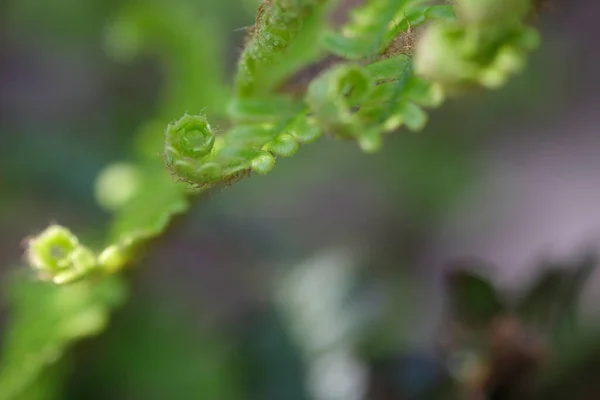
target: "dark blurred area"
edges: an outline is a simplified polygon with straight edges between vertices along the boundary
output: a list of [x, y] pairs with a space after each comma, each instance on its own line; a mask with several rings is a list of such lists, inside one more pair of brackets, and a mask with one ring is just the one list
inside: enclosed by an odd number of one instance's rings
[[[384, 149], [373, 155], [363, 154], [355, 144], [325, 138], [282, 161], [268, 176], [253, 176], [203, 197], [157, 242], [127, 275], [131, 288], [127, 303], [115, 312], [105, 333], [79, 343], [71, 351], [60, 394], [42, 393], [38, 399], [254, 399], [258, 400], [447, 399], [599, 399], [600, 336], [594, 326], [599, 313], [600, 279], [593, 269], [600, 244], [600, 72], [600, 2], [590, 0], [552, 0], [537, 19], [544, 42], [531, 58], [527, 70], [501, 90], [472, 93], [431, 112], [428, 128], [416, 135], [403, 130], [386, 138]], [[96, 240], [103, 237], [111, 216], [95, 200], [95, 179], [108, 164], [132, 161], [141, 124], [159, 114], [169, 122], [186, 111], [200, 112], [206, 76], [200, 76], [176, 93], [182, 107], [164, 96], [168, 84], [169, 40], [161, 41], [161, 29], [139, 52], [128, 52], [139, 38], [124, 29], [116, 47], [107, 46], [107, 32], [116, 17], [131, 9], [178, 10], [198, 18], [201, 42], [218, 42], [224, 79], [231, 82], [247, 26], [251, 25], [257, 5], [253, 0], [153, 0], [147, 4], [134, 1], [11, 0], [0, 3], [0, 276], [3, 293], [10, 274], [24, 268], [21, 240], [55, 221]], [[10, 308], [0, 308], [0, 333], [10, 325]], [[550, 378], [540, 378], [542, 389], [530, 389], [542, 368]], [[167, 21], [163, 31], [187, 29]]]

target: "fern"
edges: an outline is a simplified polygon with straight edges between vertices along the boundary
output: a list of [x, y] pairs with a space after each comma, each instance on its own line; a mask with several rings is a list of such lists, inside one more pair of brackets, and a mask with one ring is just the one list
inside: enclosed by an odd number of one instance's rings
[[[457, 0], [452, 4], [435, 4], [420, 0], [370, 0], [353, 10], [347, 23], [338, 29], [329, 26], [328, 17], [335, 3], [325, 0], [264, 0], [240, 56], [234, 87], [226, 87], [215, 52], [205, 38], [211, 37], [185, 6], [134, 5], [126, 8], [114, 19], [108, 37], [109, 50], [120, 58], [131, 58], [148, 43], [154, 43], [169, 66], [171, 80], [157, 116], [140, 129], [136, 161], [123, 170], [103, 175], [105, 182], [98, 187], [121, 188], [126, 195], [105, 202], [115, 213], [108, 244], [96, 252], [63, 227], [54, 224], [28, 241], [27, 258], [40, 277], [61, 284], [113, 274], [132, 262], [148, 241], [164, 232], [173, 216], [185, 212], [189, 206], [189, 195], [205, 191], [217, 185], [230, 184], [252, 173], [266, 174], [274, 168], [277, 158], [293, 156], [303, 144], [312, 143], [324, 134], [356, 142], [364, 151], [373, 152], [382, 147], [384, 136], [404, 126], [413, 131], [420, 131], [427, 122], [426, 108], [439, 107], [445, 98], [478, 86], [497, 88], [524, 67], [526, 56], [538, 43], [537, 32], [525, 23], [532, 8], [528, 0]], [[285, 92], [286, 86], [314, 65], [327, 65], [294, 93]], [[63, 336], [56, 348], [63, 349], [67, 342], [84, 335]], [[14, 373], [10, 362], [0, 375], [0, 382]], [[75, 287], [94, 290], [94, 280]], [[221, 131], [211, 126], [211, 118], [227, 128]], [[161, 141], [166, 172], [158, 156]], [[208, 114], [186, 113], [206, 108]], [[42, 368], [46, 363], [35, 361], [35, 368]], [[67, 286], [55, 292], [77, 290]], [[133, 171], [132, 179], [122, 176]], [[130, 40], [118, 41], [124, 35]]]

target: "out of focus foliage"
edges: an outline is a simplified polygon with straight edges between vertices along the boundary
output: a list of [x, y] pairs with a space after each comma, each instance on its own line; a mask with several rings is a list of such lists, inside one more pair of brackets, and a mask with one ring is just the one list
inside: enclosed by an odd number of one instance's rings
[[[0, 399], [28, 399], [47, 398], [37, 386], [40, 381], [42, 387], [48, 386], [46, 374], [54, 374], [49, 368], [58, 362], [71, 344], [79, 339], [99, 333], [106, 327], [111, 309], [123, 303], [125, 294], [124, 284], [117, 276], [97, 281], [82, 282], [63, 288], [19, 276], [5, 285], [11, 296], [11, 329], [5, 340], [0, 377]], [[51, 382], [49, 387], [57, 386], [59, 382]]]
[[[383, 136], [403, 126], [414, 132], [424, 128], [428, 118], [424, 109], [438, 107], [445, 98], [478, 87], [498, 88], [524, 67], [526, 54], [537, 45], [537, 33], [528, 25], [529, 1], [457, 0], [455, 5], [421, 1], [367, 1], [347, 14], [348, 5], [318, 0], [253, 2], [184, 0], [57, 2], [50, 4], [28, 0], [2, 4], [9, 32], [40, 40], [38, 46], [83, 53], [103, 80], [109, 98], [95, 124], [85, 120], [73, 126], [90, 137], [62, 136], [54, 125], [34, 118], [30, 130], [48, 132], [31, 142], [14, 137], [15, 155], [0, 147], [12, 173], [0, 172], [5, 214], [27, 214], [17, 189], [24, 181], [53, 207], [66, 201], [82, 239], [55, 225], [29, 242], [28, 260], [38, 269], [34, 277], [21, 270], [4, 283], [9, 313], [0, 366], [0, 399], [299, 399], [360, 399], [547, 398], [590, 393], [581, 377], [595, 365], [596, 340], [573, 322], [579, 292], [595, 261], [586, 259], [566, 271], [551, 269], [523, 296], [514, 302], [468, 268], [452, 274], [447, 286], [451, 306], [440, 352], [407, 350], [417, 312], [411, 308], [424, 300], [417, 285], [397, 267], [411, 261], [410, 254], [438, 214], [469, 181], [473, 141], [405, 135], [383, 145]], [[283, 203], [289, 215], [301, 207], [293, 198], [280, 197], [271, 204], [272, 193], [283, 196], [279, 187], [301, 191], [307, 180], [320, 185], [320, 197], [342, 171], [366, 181], [379, 180], [389, 188], [386, 220], [405, 223], [404, 249], [380, 249], [391, 254], [379, 275], [365, 272], [366, 256], [356, 249], [328, 249], [290, 268], [281, 268], [260, 290], [262, 304], [247, 312], [247, 318], [221, 325], [210, 319], [213, 301], [205, 301], [199, 310], [180, 306], [188, 300], [169, 288], [186, 257], [183, 249], [161, 259], [170, 271], [167, 279], [155, 277], [163, 291], [145, 293], [134, 285], [132, 300], [119, 311], [128, 291], [122, 267], [140, 264], [140, 256], [155, 249], [177, 215], [189, 210], [195, 195], [211, 187], [231, 183], [253, 172], [270, 173], [277, 157], [293, 156], [301, 144], [313, 142], [324, 134], [357, 142], [364, 151], [382, 150], [378, 157], [359, 165], [351, 147], [320, 141], [307, 159], [280, 166], [283, 174], [265, 177], [262, 184], [244, 186], [232, 197], [208, 204], [199, 224], [217, 237], [224, 208], [252, 215], [263, 203], [271, 214]], [[261, 261], [292, 248], [297, 252], [313, 239], [320, 247], [318, 232], [297, 235], [293, 241], [271, 236], [267, 246], [260, 229], [270, 218], [243, 217], [250, 227], [236, 238], [263, 253]], [[193, 268], [212, 268], [218, 254], [234, 257], [245, 248], [227, 236], [221, 253], [193, 242]], [[213, 290], [226, 299], [238, 295], [196, 280], [194, 291]], [[238, 273], [254, 268], [248, 257], [237, 256]], [[293, 215], [298, 232], [317, 222]], [[112, 214], [106, 235], [94, 228]], [[89, 338], [105, 330], [111, 313], [114, 318], [103, 336]], [[25, 160], [16, 154], [37, 154]], [[586, 351], [573, 347], [585, 342]], [[343, 232], [346, 221], [336, 221]]]

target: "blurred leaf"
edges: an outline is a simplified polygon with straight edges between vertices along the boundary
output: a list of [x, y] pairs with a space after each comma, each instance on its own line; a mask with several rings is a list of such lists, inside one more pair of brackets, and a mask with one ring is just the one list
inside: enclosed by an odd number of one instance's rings
[[64, 359], [58, 362], [53, 364], [51, 368], [44, 369], [37, 379], [27, 386], [24, 391], [19, 394], [18, 399], [21, 400], [62, 400], [64, 397], [64, 380], [65, 376], [68, 371], [68, 366]]
[[197, 325], [198, 316], [184, 309], [174, 299], [175, 295], [171, 294], [168, 298], [157, 298], [156, 293], [150, 298], [136, 293], [134, 300], [122, 312], [115, 316], [107, 333], [89, 349], [90, 353], [79, 359], [69, 398], [76, 399], [112, 399], [135, 400], [194, 399], [236, 400], [241, 399], [238, 366], [234, 364], [233, 349], [227, 335], [204, 325]]
[[[505, 306], [496, 290], [491, 283], [483, 277], [472, 271], [464, 269], [455, 269], [448, 272], [447, 279], [451, 312], [462, 322], [469, 324], [478, 325], [487, 324], [494, 317], [505, 311]], [[469, 265], [464, 265], [465, 269]]]
[[556, 298], [568, 275], [568, 271], [556, 269], [546, 271], [540, 276], [529, 290], [522, 298], [517, 306], [517, 313], [527, 320], [533, 321], [542, 324], [547, 323], [554, 310], [553, 304], [556, 304]]
[[168, 81], [159, 109], [163, 117], [174, 119], [187, 110], [198, 111], [202, 108], [211, 107], [210, 111], [223, 110], [228, 93], [228, 89], [225, 83], [222, 52], [223, 46], [220, 17], [212, 12], [207, 12], [207, 5], [185, 0], [164, 1], [127, 2], [120, 7], [108, 23], [105, 40], [105, 47], [108, 54], [120, 60], [132, 59], [143, 51], [157, 52], [168, 68], [167, 75]]
[[589, 277], [597, 265], [597, 257], [592, 254], [587, 254], [579, 260], [571, 264], [561, 265], [554, 264], [544, 265], [545, 270], [541, 276], [523, 296], [516, 305], [516, 312], [526, 321], [534, 324], [548, 333], [555, 338], [564, 329], [573, 329], [574, 320], [577, 310], [578, 302], [583, 288]]
[[157, 171], [148, 170], [140, 183], [140, 187], [136, 194], [115, 214], [111, 232], [111, 240], [118, 241], [126, 240], [126, 238], [139, 236], [145, 238], [155, 236], [165, 229], [173, 215], [187, 211], [188, 203], [183, 186], [174, 183], [166, 171], [161, 169]]
[[91, 280], [65, 286], [60, 286], [31, 279], [23, 275], [19, 275], [10, 280], [9, 293], [9, 302], [12, 306], [11, 324], [4, 343], [3, 359], [0, 368], [0, 400], [24, 399], [25, 393], [48, 368], [54, 367], [72, 341], [96, 334], [103, 330], [107, 322], [110, 310], [123, 302], [125, 295], [125, 288], [119, 276], [112, 276], [96, 281]]

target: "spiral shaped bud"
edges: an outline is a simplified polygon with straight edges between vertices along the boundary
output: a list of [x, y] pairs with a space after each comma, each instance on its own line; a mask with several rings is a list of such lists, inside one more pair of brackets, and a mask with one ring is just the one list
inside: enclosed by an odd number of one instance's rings
[[76, 236], [71, 233], [68, 229], [59, 225], [52, 225], [37, 236], [29, 239], [26, 254], [27, 259], [32, 266], [39, 271], [41, 279], [49, 279], [59, 284], [71, 282], [81, 277], [95, 269], [97, 265], [97, 259], [95, 254], [90, 250], [80, 244]]
[[190, 182], [196, 182], [200, 180], [212, 182], [220, 180], [221, 168], [218, 164], [204, 161], [213, 153], [215, 141], [215, 136], [205, 116], [201, 115], [192, 115], [186, 114], [175, 122], [167, 126], [165, 133], [164, 157], [166, 165], [175, 175], [184, 180]]
[[214, 145], [215, 137], [205, 116], [201, 115], [192, 115], [186, 114], [175, 122], [167, 126], [166, 133], [165, 151], [171, 154], [197, 159], [204, 157], [212, 151]]

